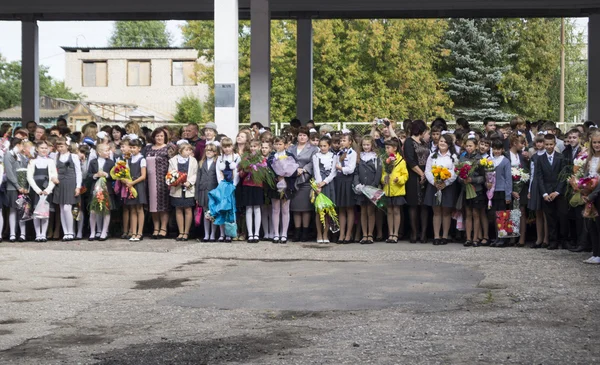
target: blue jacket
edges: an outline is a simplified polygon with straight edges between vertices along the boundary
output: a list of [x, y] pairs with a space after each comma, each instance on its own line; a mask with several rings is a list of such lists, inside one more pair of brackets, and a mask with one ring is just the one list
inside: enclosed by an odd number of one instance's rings
[[513, 186], [510, 160], [504, 156], [502, 162], [495, 168], [496, 176], [495, 191], [501, 191], [505, 193], [505, 200], [512, 200], [512, 186]]

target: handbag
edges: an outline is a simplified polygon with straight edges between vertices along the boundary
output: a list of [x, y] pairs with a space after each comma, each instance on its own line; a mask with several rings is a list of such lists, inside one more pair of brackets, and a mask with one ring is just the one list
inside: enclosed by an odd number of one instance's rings
[[237, 236], [237, 223], [235, 222], [225, 222], [224, 224], [225, 236], [233, 238], [236, 238]]
[[48, 201], [47, 200], [47, 195], [41, 195], [35, 209], [33, 213], [33, 217], [36, 219], [48, 219], [49, 217], [50, 209], [50, 205]]

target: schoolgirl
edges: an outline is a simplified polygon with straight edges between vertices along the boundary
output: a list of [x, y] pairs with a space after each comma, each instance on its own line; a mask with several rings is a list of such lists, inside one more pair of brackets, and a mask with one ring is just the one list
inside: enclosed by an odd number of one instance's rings
[[[600, 130], [594, 128], [590, 135], [590, 147], [587, 160], [585, 167], [584, 173], [586, 177], [598, 177], [600, 173]], [[595, 219], [585, 219], [590, 238], [592, 249], [592, 256], [583, 262], [596, 265], [600, 264], [600, 217], [596, 217]], [[598, 184], [595, 190], [589, 196], [583, 196], [583, 200], [587, 203], [593, 203], [598, 211], [600, 211], [600, 203], [598, 194], [600, 191], [600, 184]]]
[[86, 144], [78, 145], [75, 143], [71, 143], [70, 146], [69, 151], [76, 154], [79, 158], [81, 167], [81, 172], [83, 178], [82, 187], [85, 187], [84, 191], [80, 194], [80, 202], [77, 207], [78, 213], [74, 218], [77, 223], [77, 232], [76, 239], [83, 239], [83, 229], [87, 218], [88, 220], [89, 213], [88, 206], [89, 206], [93, 185], [89, 187], [86, 183], [87, 172], [89, 168], [89, 160], [90, 152], [96, 149]]
[[[454, 146], [453, 138], [449, 133], [441, 134], [436, 149], [428, 158], [425, 169], [425, 176], [428, 182], [424, 202], [425, 205], [432, 207], [433, 213], [433, 220], [434, 238], [433, 245], [444, 245], [448, 243], [448, 234], [450, 229], [452, 212], [456, 204], [456, 191], [454, 182], [458, 179], [454, 169], [456, 157], [450, 149]], [[441, 181], [436, 181], [433, 174], [432, 170], [433, 166], [445, 168], [449, 171], [450, 175], [448, 179]], [[439, 191], [441, 195], [441, 202], [436, 195]]]
[[[32, 207], [36, 208], [41, 196], [45, 196], [49, 204], [52, 200], [52, 192], [55, 186], [52, 180], [57, 178], [57, 171], [55, 162], [48, 157], [49, 151], [49, 147], [46, 141], [40, 139], [36, 144], [37, 157], [29, 162], [27, 170], [27, 179], [32, 191], [31, 193]], [[49, 217], [46, 218], [34, 218], [33, 221], [36, 238], [35, 239], [36, 242], [47, 242], [46, 234], [48, 227]]]
[[169, 171], [177, 171], [181, 174], [183, 173], [187, 174], [186, 181], [181, 185], [170, 187], [170, 200], [171, 204], [176, 210], [176, 219], [179, 231], [179, 236], [175, 239], [178, 241], [188, 241], [189, 232], [193, 218], [193, 211], [192, 209], [195, 205], [195, 186], [197, 178], [198, 165], [197, 161], [193, 156], [193, 147], [185, 140], [181, 140], [177, 143], [179, 154], [169, 160]]
[[105, 178], [108, 193], [107, 197], [110, 209], [102, 215], [90, 210], [90, 232], [89, 241], [97, 240], [104, 241], [107, 239], [111, 218], [111, 210], [115, 210], [115, 202], [114, 191], [112, 187], [112, 181], [110, 174], [111, 169], [114, 167], [115, 163], [110, 157], [110, 148], [108, 144], [104, 143], [96, 146], [97, 157], [90, 161], [86, 179], [92, 183], [88, 191], [92, 193], [96, 181], [101, 178]]
[[[278, 176], [274, 171], [277, 184], [285, 179], [286, 187], [280, 191], [276, 190], [271, 194], [272, 207], [273, 229], [274, 234], [273, 243], [287, 244], [287, 236], [290, 219], [290, 198], [293, 196], [295, 180], [297, 173], [296, 171], [291, 177]], [[286, 138], [279, 136], [274, 138], [273, 144], [274, 150], [270, 155], [267, 161], [268, 166], [272, 169], [273, 162], [277, 159], [283, 159], [289, 157], [296, 159], [292, 154], [286, 151]]]
[[[512, 195], [513, 187], [510, 161], [505, 157], [504, 150], [504, 142], [500, 139], [494, 139], [492, 142], [492, 159], [494, 163], [495, 173], [495, 183], [493, 187], [490, 183], [486, 183], [486, 188], [489, 189], [494, 188], [494, 192], [492, 200], [491, 215], [495, 219], [497, 211], [505, 211], [512, 201]], [[481, 241], [480, 245], [483, 246], [502, 247], [507, 244], [505, 239], [497, 238], [494, 242], [490, 244], [488, 239], [484, 238], [485, 242]]]
[[[197, 184], [196, 199], [198, 204], [203, 210], [205, 212], [209, 211], [208, 204], [208, 192], [214, 189], [218, 186], [216, 164], [216, 160], [218, 156], [218, 149], [216, 145], [208, 144], [204, 150], [203, 156], [199, 164], [197, 179]], [[202, 242], [215, 242], [216, 227], [213, 221], [206, 218], [203, 213], [204, 237]]]
[[[131, 211], [130, 210], [130, 206], [126, 205], [119, 195], [116, 200], [115, 204], [122, 209], [122, 219], [123, 229], [121, 237], [123, 239], [130, 239], [132, 236], [130, 222]], [[131, 153], [130, 142], [128, 136], [129, 135], [125, 135], [121, 141], [121, 147], [122, 157], [118, 158], [116, 162], [121, 161], [127, 161], [131, 157]]]
[[363, 186], [379, 187], [379, 183], [381, 179], [382, 169], [382, 164], [377, 155], [374, 151], [375, 143], [371, 136], [364, 136], [361, 142], [361, 151], [359, 157], [357, 168], [357, 172], [354, 177], [354, 185], [357, 193], [356, 200], [357, 204], [361, 206], [360, 210], [361, 220], [362, 237], [360, 241], [361, 244], [371, 244], [374, 242], [373, 233], [376, 221], [375, 206], [361, 191]]
[[[264, 195], [264, 203], [261, 207], [261, 220], [263, 231], [263, 240], [271, 241], [273, 238], [273, 224], [272, 213], [271, 196], [272, 194], [269, 188], [265, 187], [263, 195]], [[272, 145], [270, 141], [262, 138], [266, 132], [261, 135], [261, 154], [266, 161], [271, 153], [272, 151]]]
[[[239, 180], [238, 165], [240, 161], [240, 156], [234, 152], [234, 149], [232, 140], [228, 138], [223, 138], [221, 141], [222, 155], [217, 158], [217, 179], [219, 183], [224, 180], [232, 183], [234, 189], [238, 186]], [[224, 223], [234, 223], [223, 221], [215, 223], [220, 225], [220, 236], [218, 240], [220, 242], [232, 242], [232, 237], [226, 235]], [[235, 212], [235, 206], [228, 207]], [[235, 191], [233, 191], [234, 195]]]
[[[525, 136], [519, 132], [515, 132], [510, 137], [510, 149], [509, 154], [511, 167], [519, 168], [524, 170], [528, 173], [530, 169], [527, 159], [523, 156], [522, 151], [527, 144]], [[527, 199], [529, 188], [528, 184], [523, 184], [519, 191], [515, 191], [514, 186], [512, 194], [514, 201], [519, 200], [519, 207], [515, 207], [515, 209], [519, 208], [521, 210], [520, 229], [520, 234], [518, 246], [523, 248], [525, 245], [527, 222], [527, 207], [528, 203]]]
[[[319, 188], [321, 193], [325, 194], [330, 200], [335, 201], [335, 188], [334, 184], [337, 171], [335, 167], [337, 164], [338, 157], [331, 150], [331, 139], [326, 136], [320, 138], [318, 145], [320, 151], [313, 155], [313, 166], [315, 182]], [[317, 243], [329, 243], [328, 234], [329, 227], [327, 222], [323, 225], [320, 221], [320, 219], [317, 215], [316, 219], [317, 235]]]
[[536, 219], [536, 241], [532, 248], [541, 248], [548, 245], [548, 231], [547, 220], [542, 209], [542, 200], [540, 195], [538, 186], [535, 179], [535, 167], [538, 159], [547, 152], [544, 147], [544, 132], [539, 132], [534, 139], [534, 148], [531, 152], [530, 165], [530, 180], [528, 194], [528, 203], [527, 208], [535, 213]]
[[145, 214], [143, 208], [148, 202], [146, 188], [146, 160], [141, 153], [142, 141], [135, 135], [129, 134], [130, 159], [127, 160], [132, 180], [125, 183], [128, 188], [135, 188], [138, 197], [125, 199], [125, 205], [129, 208], [130, 218], [129, 222], [132, 235], [129, 241], [139, 241], [143, 239], [143, 231]]
[[74, 231], [73, 226], [74, 222], [73, 211], [73, 206], [79, 203], [80, 188], [82, 183], [82, 176], [81, 163], [79, 157], [69, 151], [66, 139], [62, 137], [57, 140], [56, 147], [58, 153], [56, 163], [57, 172], [58, 177], [53, 179], [55, 186], [53, 197], [53, 202], [59, 206], [62, 227], [64, 235], [62, 241], [70, 241], [74, 240]]
[[[406, 204], [405, 195], [406, 194], [405, 185], [408, 180], [408, 170], [404, 159], [400, 149], [399, 141], [395, 137], [385, 141], [386, 161], [380, 162], [384, 165], [381, 177], [381, 182], [383, 186], [383, 190], [387, 198], [387, 210], [388, 236], [387, 243], [397, 243], [401, 221], [401, 207]], [[388, 173], [387, 169], [392, 170]]]
[[352, 231], [354, 224], [354, 217], [355, 195], [352, 188], [353, 179], [357, 163], [358, 155], [352, 148], [353, 140], [351, 134], [345, 132], [341, 138], [340, 143], [341, 149], [338, 155], [338, 160], [336, 164], [337, 173], [335, 179], [335, 203], [339, 211], [338, 215], [340, 226], [340, 235], [337, 244], [349, 244], [354, 242], [352, 238]]
[[[485, 209], [487, 206], [487, 200], [484, 189], [485, 175], [483, 168], [480, 164], [481, 157], [477, 150], [477, 147], [479, 142], [476, 133], [471, 131], [465, 137], [462, 143], [464, 150], [459, 159], [459, 162], [468, 162], [472, 165], [470, 176], [465, 179], [458, 178], [463, 187], [464, 197], [466, 238], [465, 247], [478, 246], [481, 233], [481, 213], [485, 214]], [[466, 189], [469, 184], [473, 187], [476, 196], [469, 199], [466, 198]]]
[[[250, 167], [248, 171], [240, 170], [240, 178], [242, 181], [243, 190], [242, 201], [238, 206], [244, 206], [246, 214], [246, 225], [248, 236], [248, 243], [258, 243], [261, 224], [261, 213], [260, 208], [264, 203], [263, 183], [255, 183], [252, 176], [252, 167]], [[249, 142], [250, 150], [249, 154], [243, 155], [252, 158], [257, 155], [261, 157], [261, 144], [259, 140], [252, 140]], [[262, 164], [266, 165], [266, 158], [262, 158]]]
[[[9, 148], [4, 157], [4, 164], [7, 182], [6, 191], [7, 189], [7, 202], [10, 209], [9, 212], [10, 242], [14, 242], [16, 241], [17, 209], [16, 201], [17, 201], [19, 195], [28, 193], [28, 186], [21, 186], [17, 177], [17, 169], [27, 168], [27, 164], [24, 157], [21, 154], [23, 147], [23, 141], [18, 138], [13, 138], [10, 143]], [[19, 221], [20, 235], [19, 242], [25, 242], [26, 238], [26, 222]]]

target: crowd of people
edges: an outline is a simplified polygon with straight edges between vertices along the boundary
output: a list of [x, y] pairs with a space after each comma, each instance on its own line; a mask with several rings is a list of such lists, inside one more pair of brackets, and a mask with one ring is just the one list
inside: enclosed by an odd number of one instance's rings
[[[151, 130], [131, 121], [124, 127], [87, 123], [80, 132], [71, 132], [63, 118], [48, 130], [32, 121], [14, 131], [6, 124], [1, 127], [4, 176], [0, 191], [9, 221], [6, 237], [12, 242], [86, 239], [92, 241], [118, 236], [131, 241], [171, 237], [181, 241], [196, 239], [206, 242], [263, 241], [284, 244], [289, 241], [344, 244], [407, 241], [440, 245], [458, 241], [466, 246], [521, 247], [556, 249], [560, 247], [577, 252], [592, 251], [587, 263], [600, 264], [600, 220], [597, 216], [600, 166], [600, 131], [593, 122], [583, 123], [563, 134], [551, 120], [530, 122], [518, 117], [503, 125], [488, 117], [479, 128], [473, 128], [465, 119], [457, 119], [454, 131], [442, 117], [428, 124], [421, 120], [406, 120], [401, 123], [386, 119], [376, 119], [365, 133], [344, 129], [338, 132], [330, 125], [294, 120], [277, 135], [268, 127], [256, 122], [233, 137], [220, 134], [212, 121], [201, 127], [193, 123], [181, 128], [161, 127]], [[36, 209], [42, 200], [49, 205], [49, 216], [32, 215], [34, 235], [23, 214], [24, 195]], [[315, 206], [315, 196], [322, 194], [333, 203], [328, 207]], [[120, 221], [121, 232], [111, 231], [111, 222]], [[5, 219], [0, 213], [0, 233]]]

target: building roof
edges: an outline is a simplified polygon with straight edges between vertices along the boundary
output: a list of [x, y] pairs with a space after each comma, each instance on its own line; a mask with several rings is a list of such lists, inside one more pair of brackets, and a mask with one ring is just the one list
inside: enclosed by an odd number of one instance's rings
[[[40, 109], [39, 112], [40, 113], [39, 120], [53, 120], [66, 115], [70, 113], [71, 109]], [[0, 112], [0, 120], [5, 121], [20, 121], [22, 118], [22, 111], [21, 106], [17, 106], [1, 111]]]
[[80, 51], [87, 52], [97, 50], [195, 50], [191, 47], [76, 47], [60, 46], [66, 52], [75, 52]]

